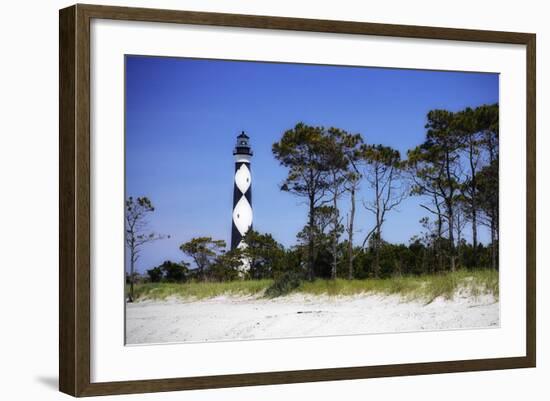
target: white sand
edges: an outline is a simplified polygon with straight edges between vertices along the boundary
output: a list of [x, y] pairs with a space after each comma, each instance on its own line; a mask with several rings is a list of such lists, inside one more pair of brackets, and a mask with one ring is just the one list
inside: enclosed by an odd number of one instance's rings
[[127, 344], [175, 342], [194, 342], [298, 337], [397, 332], [452, 329], [494, 327], [499, 325], [499, 304], [490, 296], [473, 297], [460, 293], [452, 300], [437, 299], [428, 305], [419, 301], [408, 302], [396, 296], [359, 295], [342, 297], [308, 296], [298, 294], [270, 300], [250, 297], [219, 297], [198, 301], [187, 301], [174, 299], [167, 301], [146, 301], [127, 304]]

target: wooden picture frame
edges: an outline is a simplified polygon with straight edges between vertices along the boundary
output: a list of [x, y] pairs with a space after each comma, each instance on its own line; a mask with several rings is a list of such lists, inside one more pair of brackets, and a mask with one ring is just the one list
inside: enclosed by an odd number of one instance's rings
[[[536, 340], [535, 199], [535, 123], [536, 119], [535, 92], [536, 63], [535, 58], [536, 38], [535, 34], [352, 22], [244, 15], [86, 5], [76, 5], [60, 10], [59, 21], [60, 70], [59, 81], [60, 166], [59, 219], [60, 226], [59, 305], [59, 391], [75, 396], [86, 396], [213, 388], [367, 378], [534, 367], [536, 362]], [[90, 379], [91, 346], [90, 323], [90, 119], [90, 21], [95, 18], [102, 19], [267, 29], [447, 40], [526, 45], [527, 99], [526, 139], [527, 143], [526, 244], [526, 357], [513, 357], [358, 367], [352, 367], [226, 375], [92, 383]]]

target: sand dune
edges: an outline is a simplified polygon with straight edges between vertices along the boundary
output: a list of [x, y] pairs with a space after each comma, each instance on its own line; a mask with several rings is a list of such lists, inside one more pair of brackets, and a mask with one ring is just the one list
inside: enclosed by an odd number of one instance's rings
[[398, 332], [412, 331], [494, 327], [499, 326], [499, 304], [490, 296], [473, 297], [459, 294], [451, 301], [438, 298], [429, 304], [419, 301], [405, 301], [397, 296], [365, 295], [334, 297], [295, 294], [274, 299], [227, 296], [201, 300], [189, 300], [173, 299], [165, 301], [145, 301], [127, 304], [126, 339], [127, 344], [178, 342], [197, 342], [338, 335]]

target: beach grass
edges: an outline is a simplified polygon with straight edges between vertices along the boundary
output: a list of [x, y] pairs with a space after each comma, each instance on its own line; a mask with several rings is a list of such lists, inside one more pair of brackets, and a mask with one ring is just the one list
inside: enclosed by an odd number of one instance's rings
[[219, 282], [199, 282], [177, 283], [144, 283], [136, 284], [134, 290], [135, 299], [140, 300], [147, 299], [160, 300], [164, 300], [170, 297], [201, 299], [212, 298], [217, 296], [228, 295], [238, 296], [255, 295], [262, 293], [272, 284], [273, 280], [235, 280], [237, 281]]
[[492, 295], [497, 299], [499, 293], [498, 272], [494, 270], [459, 270], [452, 273], [428, 275], [395, 277], [382, 279], [350, 280], [339, 279], [333, 280], [316, 280], [312, 282], [303, 282], [296, 292], [318, 295], [338, 296], [345, 295], [355, 295], [363, 293], [386, 295], [398, 295], [408, 300], [423, 300], [429, 303], [439, 297], [446, 299], [452, 299], [460, 290], [472, 296]]
[[[350, 296], [362, 294], [395, 295], [401, 296], [406, 300], [419, 300], [429, 303], [439, 297], [446, 299], [451, 299], [458, 293], [462, 291], [469, 296], [491, 295], [498, 299], [499, 293], [499, 280], [498, 271], [486, 269], [477, 270], [460, 270], [443, 274], [395, 277], [380, 279], [348, 280], [344, 279], [304, 281], [296, 288], [292, 290], [291, 294], [297, 293], [321, 296]], [[164, 300], [170, 297], [186, 299], [205, 299], [220, 296], [263, 296], [266, 290], [273, 284], [273, 280], [241, 280], [225, 282], [154, 283], [143, 283], [135, 285], [135, 300]]]

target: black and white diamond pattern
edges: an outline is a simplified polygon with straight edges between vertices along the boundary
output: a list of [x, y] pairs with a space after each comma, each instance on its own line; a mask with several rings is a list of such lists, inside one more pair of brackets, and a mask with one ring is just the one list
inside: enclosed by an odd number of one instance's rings
[[251, 228], [253, 216], [252, 208], [251, 181], [250, 166], [249, 162], [239, 161], [235, 165], [235, 179], [233, 203], [232, 231], [231, 249], [246, 246], [242, 240], [247, 231]]

